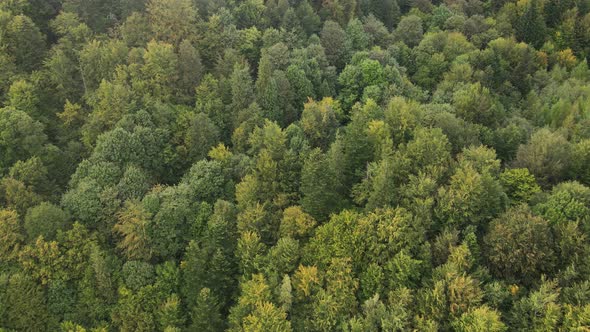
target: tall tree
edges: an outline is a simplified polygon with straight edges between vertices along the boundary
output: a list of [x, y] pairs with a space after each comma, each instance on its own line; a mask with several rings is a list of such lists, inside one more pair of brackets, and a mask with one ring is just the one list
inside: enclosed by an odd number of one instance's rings
[[158, 40], [166, 42], [178, 47], [183, 40], [194, 40], [196, 36], [195, 31], [198, 15], [197, 11], [190, 0], [150, 0], [147, 5], [146, 9], [150, 25], [155, 36]]
[[545, 21], [540, 5], [537, 0], [533, 0], [527, 4], [523, 14], [518, 19], [516, 26], [516, 37], [520, 40], [528, 43], [536, 48], [540, 48], [544, 43], [546, 36], [546, 30]]

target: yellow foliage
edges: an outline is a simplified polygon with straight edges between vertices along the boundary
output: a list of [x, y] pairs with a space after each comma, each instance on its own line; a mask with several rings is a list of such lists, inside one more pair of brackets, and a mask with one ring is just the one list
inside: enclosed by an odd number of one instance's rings
[[318, 274], [318, 270], [316, 266], [306, 266], [300, 265], [294, 275], [294, 287], [298, 294], [302, 293], [303, 297], [307, 297], [311, 295], [313, 287], [316, 285], [319, 285], [320, 281]]
[[577, 63], [577, 59], [570, 48], [557, 52], [557, 62], [562, 66], [568, 69], [572, 69], [576, 64]]
[[220, 144], [215, 147], [214, 147], [209, 151], [208, 155], [211, 159], [223, 162], [224, 161], [228, 160], [233, 155], [231, 151], [222, 143], [220, 143]]

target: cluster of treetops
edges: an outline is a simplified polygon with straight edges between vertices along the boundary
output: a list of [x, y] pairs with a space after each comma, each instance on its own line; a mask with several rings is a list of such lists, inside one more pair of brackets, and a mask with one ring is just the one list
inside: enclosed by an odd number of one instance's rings
[[590, 0], [35, 0], [1, 0], [0, 5], [0, 327], [0, 331], [60, 331], [67, 332], [150, 331], [243, 332], [266, 331], [588, 331], [590, 327], [590, 71], [585, 59], [590, 53]]

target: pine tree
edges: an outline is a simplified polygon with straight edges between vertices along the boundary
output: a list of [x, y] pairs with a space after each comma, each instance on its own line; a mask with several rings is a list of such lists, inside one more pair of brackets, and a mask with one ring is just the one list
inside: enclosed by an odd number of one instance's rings
[[540, 48], [544, 43], [546, 35], [546, 27], [543, 15], [540, 9], [540, 6], [537, 0], [532, 0], [527, 6], [523, 14], [518, 19], [516, 26], [515, 25], [517, 39], [528, 43], [536, 48]]

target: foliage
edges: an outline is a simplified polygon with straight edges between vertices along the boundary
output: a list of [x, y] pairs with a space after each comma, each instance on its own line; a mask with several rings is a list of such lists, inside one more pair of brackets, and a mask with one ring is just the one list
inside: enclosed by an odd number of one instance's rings
[[590, 6], [587, 0], [457, 1], [385, 0], [0, 0], [0, 331], [350, 331], [582, 331], [590, 328], [590, 69]]

